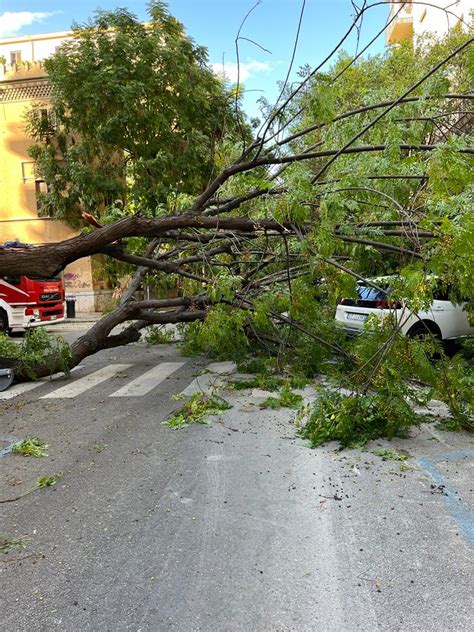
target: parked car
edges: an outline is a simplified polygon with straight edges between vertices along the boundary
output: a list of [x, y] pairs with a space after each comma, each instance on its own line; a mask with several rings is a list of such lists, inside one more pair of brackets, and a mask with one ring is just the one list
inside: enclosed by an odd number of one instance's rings
[[370, 315], [375, 315], [376, 318], [383, 319], [391, 315], [401, 327], [401, 333], [411, 337], [419, 337], [430, 333], [442, 340], [451, 340], [474, 334], [474, 327], [470, 325], [467, 312], [463, 309], [465, 304], [455, 304], [450, 301], [446, 291], [435, 290], [434, 299], [430, 307], [415, 314], [410, 311], [403, 302], [390, 299], [390, 276], [377, 279], [372, 279], [373, 283], [385, 291], [385, 293], [363, 282], [359, 282], [357, 288], [357, 299], [343, 298], [337, 306], [335, 319], [346, 331], [350, 335], [357, 335], [363, 331], [365, 323]]

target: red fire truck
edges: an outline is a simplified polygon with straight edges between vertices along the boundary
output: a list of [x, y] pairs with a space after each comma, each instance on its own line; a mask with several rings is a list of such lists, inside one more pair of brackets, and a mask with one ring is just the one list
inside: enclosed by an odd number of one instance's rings
[[[61, 277], [47, 278], [37, 276], [33, 277], [8, 275], [0, 278], [0, 331], [20, 330], [35, 326], [64, 320], [65, 314], [65, 294], [64, 283]], [[6, 244], [2, 246], [14, 249], [22, 249], [29, 246], [24, 244], [11, 246]]]

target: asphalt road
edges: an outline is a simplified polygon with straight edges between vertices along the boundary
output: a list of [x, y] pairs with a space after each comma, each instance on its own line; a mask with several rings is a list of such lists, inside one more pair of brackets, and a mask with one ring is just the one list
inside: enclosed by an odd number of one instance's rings
[[[1, 556], [2, 629], [10, 632], [63, 630], [72, 631], [320, 631], [461, 631], [473, 629], [472, 603], [474, 547], [472, 476], [474, 453], [472, 437], [424, 426], [409, 441], [376, 442], [363, 451], [337, 451], [334, 446], [312, 450], [295, 435], [291, 411], [259, 411], [260, 392], [221, 392], [234, 407], [211, 422], [174, 431], [162, 425], [164, 419], [183, 404], [170, 395], [195, 389], [195, 375], [210, 363], [207, 359], [183, 359], [173, 346], [147, 348], [139, 344], [89, 357], [71, 377], [43, 383], [0, 402], [0, 424], [3, 443], [32, 434], [49, 443], [48, 457], [33, 459], [7, 453], [0, 459], [1, 483], [0, 500], [13, 497], [35, 484], [37, 477], [63, 472], [55, 487], [41, 489], [15, 502], [0, 505], [2, 534], [28, 539], [26, 549]], [[372, 450], [383, 445], [408, 451], [410, 457], [401, 470], [399, 462], [383, 461]], [[218, 379], [208, 374], [198, 380], [202, 388]]]

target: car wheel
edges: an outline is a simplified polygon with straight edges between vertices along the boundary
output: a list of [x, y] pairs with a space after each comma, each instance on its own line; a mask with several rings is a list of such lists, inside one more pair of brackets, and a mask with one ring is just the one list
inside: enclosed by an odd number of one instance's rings
[[[426, 340], [431, 340], [434, 338], [438, 342], [442, 343], [441, 332], [433, 327], [427, 324], [423, 323], [417, 323], [407, 332], [407, 336], [413, 339]], [[441, 357], [439, 352], [437, 351], [433, 354], [426, 354], [432, 359], [438, 359]]]

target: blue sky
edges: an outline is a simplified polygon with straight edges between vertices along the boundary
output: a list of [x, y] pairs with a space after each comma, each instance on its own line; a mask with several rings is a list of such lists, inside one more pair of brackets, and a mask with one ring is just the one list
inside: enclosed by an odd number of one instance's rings
[[[242, 79], [246, 90], [245, 106], [250, 115], [258, 114], [256, 100], [262, 95], [272, 102], [277, 96], [277, 81], [285, 78], [291, 57], [302, 4], [301, 0], [261, 0], [246, 21], [241, 35], [258, 44], [243, 40], [239, 44]], [[235, 36], [245, 15], [255, 4], [255, 0], [168, 0], [169, 9], [185, 26], [186, 32], [199, 44], [208, 47], [210, 62], [220, 68], [224, 62], [227, 74], [233, 79], [236, 74]], [[146, 20], [146, 2], [142, 0], [81, 0], [75, 3], [66, 3], [62, 0], [0, 0], [0, 38], [12, 35], [68, 30], [73, 21], [84, 22], [98, 7], [109, 10], [118, 6], [126, 7], [141, 19]], [[324, 58], [351, 23], [354, 10], [350, 0], [307, 0], [291, 77], [295, 80], [298, 67], [306, 63], [313, 67]], [[388, 6], [382, 5], [368, 11], [364, 19], [360, 42], [363, 47], [383, 25], [388, 15]], [[383, 51], [384, 41], [383, 35], [372, 48], [371, 52]], [[354, 52], [357, 40], [353, 37], [347, 41], [345, 48], [350, 52]]]

